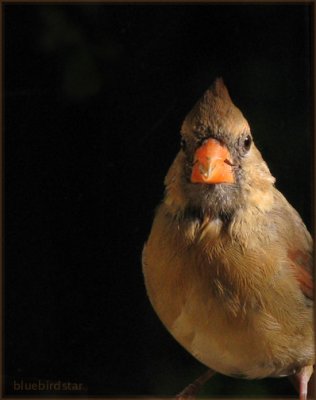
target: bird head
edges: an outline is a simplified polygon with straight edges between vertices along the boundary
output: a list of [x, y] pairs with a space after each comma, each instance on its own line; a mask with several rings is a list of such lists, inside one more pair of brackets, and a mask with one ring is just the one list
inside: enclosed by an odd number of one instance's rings
[[268, 207], [271, 202], [271, 190], [274, 180], [254, 143], [249, 124], [241, 112], [233, 103], [222, 79], [218, 78], [195, 105], [184, 120], [181, 130], [181, 149], [166, 178], [167, 196], [167, 203], [182, 210], [189, 209], [208, 214], [230, 216], [239, 208], [253, 206], [260, 208]]

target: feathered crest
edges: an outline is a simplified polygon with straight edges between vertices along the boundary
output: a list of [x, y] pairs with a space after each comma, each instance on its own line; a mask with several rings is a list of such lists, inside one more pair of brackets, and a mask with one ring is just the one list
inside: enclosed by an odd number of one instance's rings
[[182, 128], [182, 134], [187, 135], [197, 131], [209, 130], [215, 134], [219, 132], [226, 132], [232, 135], [239, 135], [241, 131], [249, 130], [250, 129], [247, 121], [241, 112], [233, 103], [222, 78], [217, 78], [209, 89], [207, 90], [189, 113], [185, 119]]

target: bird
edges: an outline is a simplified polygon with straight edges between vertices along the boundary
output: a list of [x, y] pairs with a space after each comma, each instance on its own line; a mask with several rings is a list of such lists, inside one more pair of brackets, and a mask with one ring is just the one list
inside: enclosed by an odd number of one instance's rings
[[306, 400], [315, 358], [313, 320], [313, 240], [300, 216], [276, 187], [275, 180], [254, 141], [250, 125], [240, 110], [233, 102], [222, 78], [216, 78], [185, 118], [181, 128], [181, 141], [178, 153], [167, 173], [163, 198], [156, 209], [150, 233], [142, 251], [142, 267], [147, 295], [154, 310], [167, 330], [189, 353], [208, 368], [205, 373], [181, 392], [177, 398], [194, 398], [202, 385], [216, 373], [236, 378], [253, 379], [287, 376], [298, 384], [299, 400]]

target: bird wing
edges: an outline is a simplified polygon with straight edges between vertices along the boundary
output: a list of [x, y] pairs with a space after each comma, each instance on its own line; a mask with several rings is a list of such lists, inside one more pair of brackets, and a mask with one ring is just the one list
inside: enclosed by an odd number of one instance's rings
[[314, 299], [313, 286], [313, 259], [312, 255], [313, 251], [313, 241], [306, 227], [297, 211], [289, 204], [285, 198], [276, 188], [274, 191], [275, 207], [273, 215], [273, 220], [277, 220], [278, 232], [278, 237], [286, 239], [284, 243], [284, 247], [287, 251], [288, 264], [301, 289], [303, 294], [308, 298], [312, 300]]
[[293, 271], [296, 278], [299, 283], [301, 289], [305, 296], [311, 299], [315, 298], [314, 297], [313, 287], [312, 264], [312, 259], [311, 254], [302, 251], [294, 248], [288, 251], [288, 255], [290, 262], [290, 266]]

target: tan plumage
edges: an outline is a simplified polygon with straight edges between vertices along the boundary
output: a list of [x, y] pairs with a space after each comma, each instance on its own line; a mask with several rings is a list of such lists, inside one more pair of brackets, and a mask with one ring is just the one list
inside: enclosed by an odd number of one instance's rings
[[[249, 126], [239, 109], [235, 107], [222, 80], [218, 78], [185, 119], [181, 132], [186, 147], [180, 150], [168, 172], [165, 181], [166, 189], [164, 198], [157, 210], [150, 235], [143, 251], [143, 269], [148, 296], [157, 314], [170, 333], [195, 357], [211, 369], [230, 376], [241, 376], [249, 379], [297, 374], [301, 382], [301, 399], [305, 398], [306, 385], [302, 380], [308, 380], [314, 363], [312, 289], [311, 265], [312, 240], [300, 217], [274, 185], [274, 179], [254, 143], [247, 147], [252, 138]], [[228, 152], [230, 158], [223, 162], [230, 165], [234, 183], [192, 183], [193, 167], [196, 163], [197, 149], [210, 138]], [[206, 172], [202, 167], [197, 174]]]

